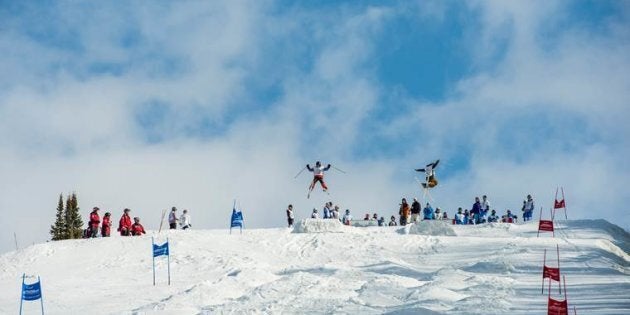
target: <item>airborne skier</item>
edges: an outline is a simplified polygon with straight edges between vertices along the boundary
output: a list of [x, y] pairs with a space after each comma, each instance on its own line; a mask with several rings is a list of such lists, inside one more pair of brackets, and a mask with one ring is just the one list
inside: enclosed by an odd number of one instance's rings
[[308, 163], [306, 166], [307, 169], [314, 174], [314, 177], [310, 185], [309, 190], [308, 197], [310, 197], [310, 194], [314, 188], [317, 182], [319, 182], [320, 183], [322, 187], [324, 192], [328, 192], [327, 191], [328, 188], [323, 179], [324, 177], [324, 172], [327, 171], [331, 168], [331, 164], [328, 164], [325, 168], [321, 165], [320, 161], [317, 161], [314, 167], [311, 167]]
[[426, 165], [425, 168], [415, 169], [415, 171], [420, 172], [424, 172], [425, 174], [425, 182], [421, 184], [425, 188], [431, 188], [435, 187], [438, 183], [438, 182], [435, 175], [435, 169], [437, 166], [440, 160], [439, 159], [434, 162]]

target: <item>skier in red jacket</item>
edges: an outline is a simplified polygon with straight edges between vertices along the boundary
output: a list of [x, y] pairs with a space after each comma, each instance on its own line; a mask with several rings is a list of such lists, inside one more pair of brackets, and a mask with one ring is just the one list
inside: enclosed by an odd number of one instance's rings
[[143, 226], [140, 224], [140, 220], [138, 217], [134, 217], [134, 223], [131, 227], [131, 231], [132, 235], [137, 236], [139, 236], [146, 233]]
[[119, 231], [122, 237], [123, 236], [130, 236], [131, 228], [132, 224], [131, 219], [129, 215], [130, 209], [126, 208], [119, 222], [118, 232]]
[[90, 214], [89, 225], [90, 233], [90, 237], [95, 238], [97, 237], [99, 228], [100, 221], [100, 217], [98, 214], [99, 207], [94, 207], [92, 212]]
[[111, 213], [107, 212], [106, 212], [103, 218], [102, 226], [101, 229], [101, 233], [102, 237], [110, 237], [111, 225]]

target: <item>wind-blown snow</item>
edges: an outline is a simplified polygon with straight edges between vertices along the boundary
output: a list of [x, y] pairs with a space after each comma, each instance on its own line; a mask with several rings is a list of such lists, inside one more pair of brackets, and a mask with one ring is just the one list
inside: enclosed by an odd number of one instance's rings
[[[0, 314], [10, 314], [18, 312], [21, 277], [23, 272], [41, 276], [47, 314], [197, 314], [236, 313], [449, 314], [544, 314], [548, 295], [540, 293], [543, 250], [548, 249], [548, 265], [555, 266], [555, 246], [559, 244], [562, 273], [566, 276], [570, 306], [576, 305], [579, 314], [630, 314], [630, 257], [627, 253], [629, 234], [604, 220], [562, 222], [554, 239], [549, 233], [536, 238], [536, 222], [521, 225], [497, 224], [474, 226], [450, 226], [456, 236], [441, 236], [400, 233], [401, 227], [342, 227], [341, 233], [294, 233], [289, 229], [244, 230], [242, 235], [224, 230], [202, 231], [168, 231], [156, 236], [159, 244], [168, 237], [171, 243], [172, 286], [166, 286], [166, 261], [164, 257], [157, 260], [157, 286], [152, 287], [151, 236], [123, 238], [119, 237], [53, 242], [38, 244], [0, 256]], [[26, 313], [38, 312], [39, 304], [25, 301]], [[409, 231], [429, 231], [420, 226]]]

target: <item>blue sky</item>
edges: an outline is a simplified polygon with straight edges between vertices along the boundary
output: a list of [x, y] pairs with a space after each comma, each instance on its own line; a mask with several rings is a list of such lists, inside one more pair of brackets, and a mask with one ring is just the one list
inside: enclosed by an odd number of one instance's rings
[[[0, 155], [3, 159], [0, 209], [18, 223], [34, 221], [28, 241], [43, 241], [54, 213], [46, 209], [59, 193], [78, 192], [86, 210], [96, 204], [116, 211], [132, 205], [139, 215], [153, 218], [153, 213], [174, 204], [192, 208], [200, 228], [220, 228], [223, 221], [215, 220], [237, 195], [250, 209], [251, 227], [281, 226], [283, 221], [273, 214], [292, 202], [307, 212], [328, 197], [302, 198], [309, 178], [291, 179], [304, 164], [321, 158], [349, 171], [347, 175], [329, 174], [336, 202], [360, 213], [369, 208], [389, 214], [399, 198], [419, 194], [412, 169], [440, 157], [441, 189], [434, 192], [436, 203], [446, 209], [468, 205], [475, 195], [488, 194], [499, 212], [516, 207], [528, 192], [540, 197], [542, 206], [558, 185], [567, 186], [575, 218], [603, 217], [614, 222], [618, 209], [628, 203], [629, 149], [627, 118], [630, 86], [630, 33], [629, 6], [623, 1], [494, 2], [425, 1], [339, 2], [307, 3], [290, 1], [141, 3], [113, 2], [29, 2], [1, 1], [0, 6]], [[9, 211], [19, 206], [38, 216]], [[7, 235], [4, 231], [0, 251], [7, 250]], [[627, 229], [630, 221], [617, 222]]]

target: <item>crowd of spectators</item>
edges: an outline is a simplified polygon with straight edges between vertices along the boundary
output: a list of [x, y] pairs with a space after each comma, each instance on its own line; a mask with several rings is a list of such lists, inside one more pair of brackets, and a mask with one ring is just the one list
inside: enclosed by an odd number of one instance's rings
[[[415, 197], [410, 205], [406, 198], [402, 198], [398, 208], [398, 221], [395, 215], [391, 216], [389, 222], [385, 223], [385, 218], [375, 213], [366, 213], [361, 221], [374, 221], [373, 225], [384, 226], [403, 226], [412, 223], [416, 223], [423, 220], [439, 220], [451, 222], [458, 225], [470, 225], [488, 223], [516, 223], [519, 217], [508, 208], [503, 215], [499, 217], [495, 209], [491, 209], [491, 205], [486, 194], [480, 198], [476, 197], [470, 210], [459, 207], [452, 218], [439, 207], [433, 207], [428, 201], [423, 207]], [[310, 218], [336, 219], [346, 225], [351, 225], [354, 220], [349, 209], [345, 209], [343, 216], [340, 215], [339, 206], [335, 205], [331, 202], [327, 202], [323, 207], [320, 214], [320, 210], [313, 208]], [[531, 195], [528, 194], [521, 207], [523, 222], [531, 220], [534, 208], [534, 202]], [[289, 205], [287, 212], [288, 226], [292, 227], [294, 218], [292, 205]]]

